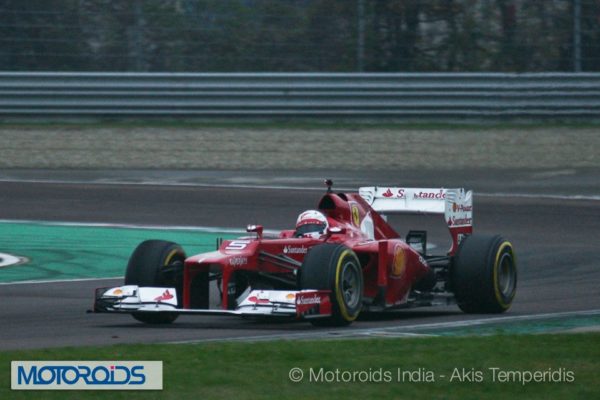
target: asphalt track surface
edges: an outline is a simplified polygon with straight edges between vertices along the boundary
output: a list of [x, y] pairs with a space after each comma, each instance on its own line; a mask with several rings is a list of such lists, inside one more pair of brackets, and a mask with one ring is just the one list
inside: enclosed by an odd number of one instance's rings
[[[402, 182], [404, 186], [444, 187], [463, 186], [475, 189], [474, 215], [476, 232], [500, 233], [513, 243], [517, 252], [519, 268], [518, 291], [513, 306], [506, 316], [526, 317], [530, 315], [600, 309], [600, 269], [598, 263], [600, 212], [600, 171], [592, 169], [517, 171], [504, 170], [454, 171], [418, 171], [326, 174], [334, 179], [338, 187], [348, 188], [377, 183], [384, 185]], [[0, 170], [0, 219], [17, 220], [90, 222], [174, 226], [207, 226], [240, 228], [249, 223], [261, 223], [267, 229], [281, 229], [291, 227], [298, 213], [316, 205], [323, 189], [319, 188], [323, 172], [241, 171], [224, 172], [208, 171], [66, 171]], [[0, 285], [0, 349], [13, 349], [129, 343], [177, 342], [258, 337], [282, 337], [320, 331], [324, 337], [333, 337], [344, 330], [320, 329], [303, 322], [264, 322], [225, 317], [185, 316], [168, 326], [149, 326], [138, 323], [126, 315], [88, 314], [95, 287], [117, 285], [120, 280], [109, 280]], [[409, 326], [499, 317], [480, 315], [466, 315], [454, 307], [409, 310], [390, 314], [365, 316], [352, 325], [352, 329]], [[430, 240], [443, 249], [447, 244], [447, 233], [439, 217], [410, 216], [393, 218], [392, 223], [404, 234], [410, 229], [426, 229], [430, 231]]]

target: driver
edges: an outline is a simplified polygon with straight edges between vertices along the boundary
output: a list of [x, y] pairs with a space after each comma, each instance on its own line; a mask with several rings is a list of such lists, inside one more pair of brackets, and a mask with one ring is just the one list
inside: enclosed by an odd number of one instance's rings
[[328, 225], [327, 218], [321, 212], [314, 210], [308, 210], [301, 213], [298, 218], [296, 224], [296, 230], [294, 236], [297, 237], [307, 237], [318, 238], [326, 232]]

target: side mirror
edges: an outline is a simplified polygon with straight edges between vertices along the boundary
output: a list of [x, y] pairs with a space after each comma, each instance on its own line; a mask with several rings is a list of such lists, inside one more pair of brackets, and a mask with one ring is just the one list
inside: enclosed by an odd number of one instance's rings
[[256, 233], [259, 240], [262, 239], [263, 235], [263, 226], [261, 225], [248, 225], [246, 229], [247, 232], [252, 232]]

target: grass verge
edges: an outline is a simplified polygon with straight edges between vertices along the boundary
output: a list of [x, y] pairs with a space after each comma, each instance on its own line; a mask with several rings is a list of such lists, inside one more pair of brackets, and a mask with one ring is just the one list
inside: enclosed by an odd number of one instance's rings
[[[0, 399], [128, 398], [219, 399], [391, 399], [395, 398], [460, 399], [560, 399], [597, 398], [600, 393], [600, 381], [596, 376], [600, 368], [600, 333], [564, 335], [501, 335], [481, 337], [452, 337], [323, 341], [287, 341], [244, 343], [218, 343], [171, 345], [143, 345], [0, 352]], [[151, 392], [10, 391], [10, 360], [163, 360], [164, 390]], [[290, 381], [291, 368], [300, 368], [304, 378], [298, 383]], [[524, 382], [536, 375], [542, 382]]]

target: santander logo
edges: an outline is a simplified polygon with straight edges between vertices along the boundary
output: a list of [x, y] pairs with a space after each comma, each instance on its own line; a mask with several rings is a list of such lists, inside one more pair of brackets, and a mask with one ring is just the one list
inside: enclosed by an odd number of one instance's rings
[[301, 305], [316, 304], [320, 304], [321, 302], [321, 298], [317, 295], [316, 294], [309, 297], [298, 297], [297, 300], [297, 304]]
[[442, 200], [446, 198], [446, 194], [443, 189], [438, 190], [440, 191], [430, 192], [426, 192], [422, 191], [414, 193], [413, 196], [414, 199], [433, 199]]
[[387, 198], [391, 198], [393, 197], [403, 199], [405, 198], [405, 189], [401, 188], [398, 189], [394, 188], [394, 193], [389, 187], [385, 192], [381, 194], [382, 197]]
[[284, 253], [287, 254], [305, 254], [308, 252], [308, 248], [306, 247], [297, 247], [285, 246], [283, 250]]

